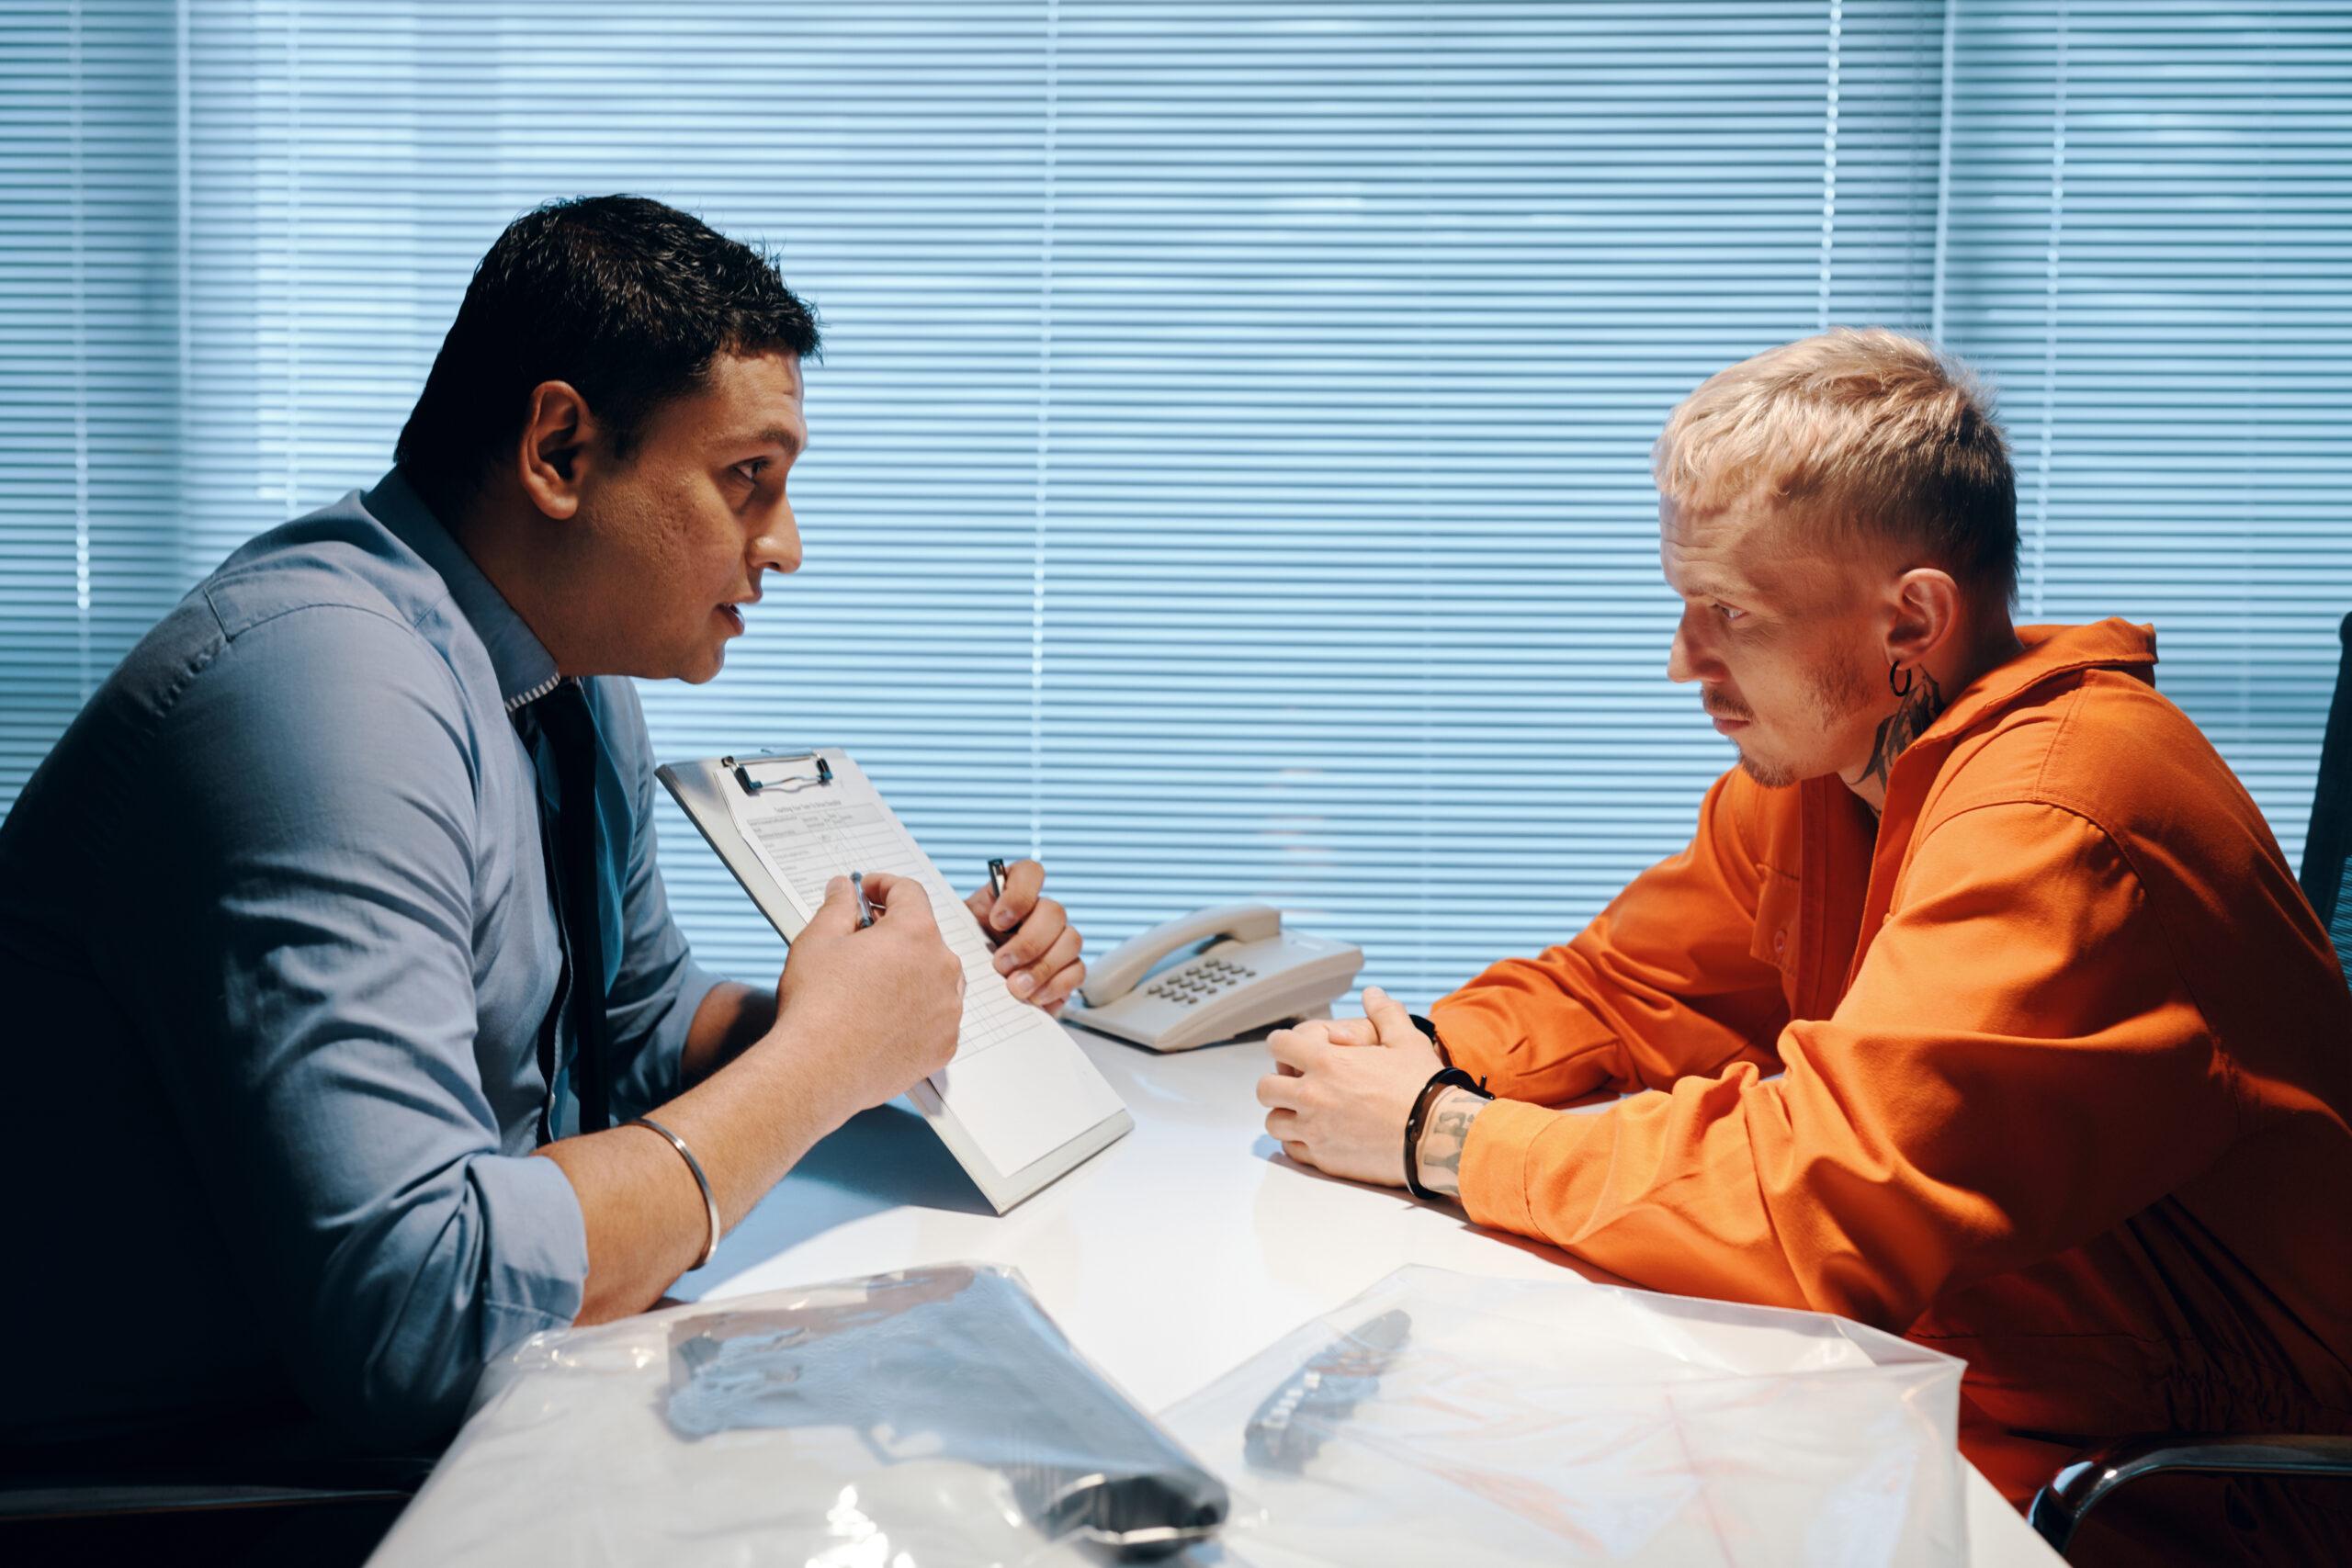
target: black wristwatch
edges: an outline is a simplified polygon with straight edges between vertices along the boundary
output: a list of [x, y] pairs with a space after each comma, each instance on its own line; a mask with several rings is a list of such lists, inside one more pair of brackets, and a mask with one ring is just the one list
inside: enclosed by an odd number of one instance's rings
[[1440, 1091], [1447, 1088], [1462, 1088], [1489, 1101], [1495, 1098], [1485, 1087], [1485, 1081], [1449, 1065], [1431, 1076], [1418, 1095], [1406, 1124], [1404, 1149], [1404, 1167], [1407, 1190], [1419, 1200], [1429, 1201], [1445, 1196], [1423, 1186], [1418, 1176], [1418, 1144], [1430, 1109]]

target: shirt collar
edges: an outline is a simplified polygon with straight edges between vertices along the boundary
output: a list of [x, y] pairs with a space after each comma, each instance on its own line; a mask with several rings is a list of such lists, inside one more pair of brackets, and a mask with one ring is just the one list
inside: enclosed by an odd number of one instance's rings
[[1941, 716], [1919, 737], [1921, 741], [1951, 739], [1984, 719], [2016, 705], [2033, 689], [2054, 678], [2093, 668], [2118, 670], [2154, 684], [2153, 670], [2157, 661], [2155, 632], [2153, 626], [2110, 618], [2088, 625], [2024, 626], [2017, 629], [2024, 651], [1982, 675], [1958, 694]]
[[552, 657], [524, 620], [423, 500], [404, 473], [396, 467], [362, 498], [367, 510], [439, 574], [458, 608], [483, 643], [499, 682], [503, 702], [510, 713], [556, 687], [561, 678]]

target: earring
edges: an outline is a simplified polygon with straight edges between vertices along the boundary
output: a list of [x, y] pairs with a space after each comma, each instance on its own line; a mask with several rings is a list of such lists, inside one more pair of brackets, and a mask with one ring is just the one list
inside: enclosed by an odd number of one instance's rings
[[[1891, 692], [1899, 700], [1908, 696], [1914, 683], [1914, 671], [1897, 662], [1891, 663], [1888, 680]], [[1898, 671], [1905, 677], [1901, 687], [1894, 686], [1894, 677]]]

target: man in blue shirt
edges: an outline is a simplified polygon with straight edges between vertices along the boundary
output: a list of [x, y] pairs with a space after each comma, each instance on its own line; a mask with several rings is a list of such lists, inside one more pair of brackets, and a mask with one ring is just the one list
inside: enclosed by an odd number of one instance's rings
[[[516, 220], [481, 263], [383, 480], [243, 547], [148, 635], [89, 703], [0, 826], [0, 993], [8, 998], [17, 1113], [0, 1161], [17, 1277], [0, 1316], [16, 1359], [0, 1441], [24, 1443], [319, 1415], [371, 1447], [427, 1445], [454, 1428], [483, 1363], [532, 1332], [643, 1311], [714, 1242], [702, 1179], [724, 1224], [741, 1217], [825, 1133], [946, 1064], [960, 1019], [961, 973], [916, 885], [869, 878], [885, 916], [863, 930], [846, 885], [836, 886], [770, 992], [715, 980], [695, 964], [667, 908], [654, 848], [652, 759], [630, 677], [710, 680], [765, 577], [801, 561], [785, 479], [807, 441], [800, 365], [819, 342], [813, 318], [759, 254], [653, 201], [610, 197], [554, 205]], [[1056, 1010], [1082, 978], [1078, 936], [1027, 861], [974, 901], [1014, 992]]]

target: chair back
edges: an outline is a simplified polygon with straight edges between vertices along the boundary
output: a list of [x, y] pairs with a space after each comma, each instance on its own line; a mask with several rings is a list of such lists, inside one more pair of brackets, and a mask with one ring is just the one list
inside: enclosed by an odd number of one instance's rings
[[2300, 874], [2302, 888], [2330, 935], [2348, 979], [2352, 979], [2352, 615], [2347, 615], [2338, 630], [2344, 648], [2324, 739], [2314, 802]]

